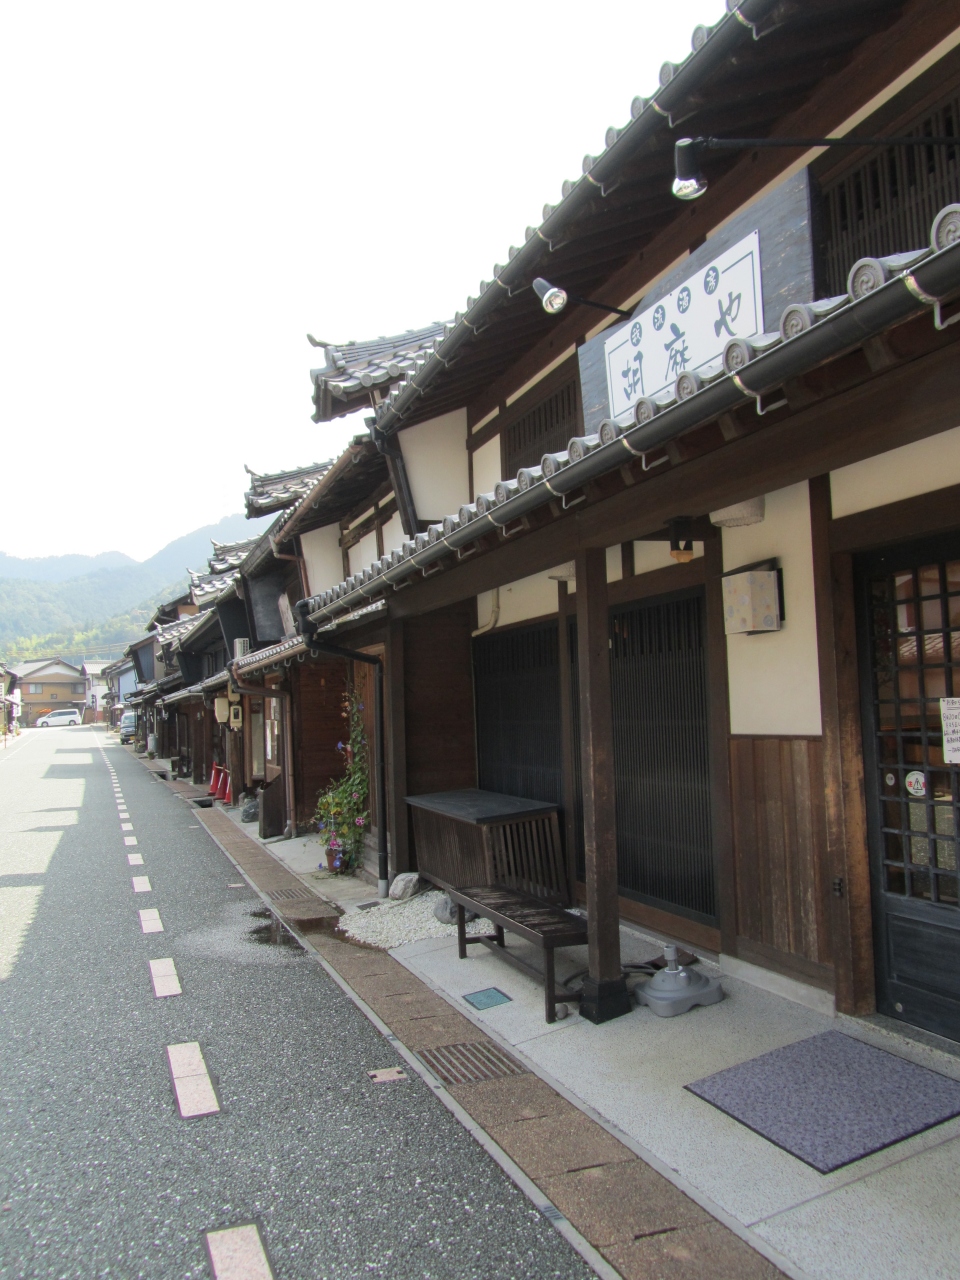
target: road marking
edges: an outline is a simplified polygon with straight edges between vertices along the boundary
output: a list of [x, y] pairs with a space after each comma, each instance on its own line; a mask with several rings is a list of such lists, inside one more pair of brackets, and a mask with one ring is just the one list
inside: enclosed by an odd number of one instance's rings
[[240, 882], [238, 883], [229, 883], [226, 887], [233, 889], [238, 889], [246, 887], [244, 882]]
[[138, 843], [136, 836], [124, 836], [124, 844], [127, 846], [136, 846]]
[[133, 831], [133, 826], [132, 822], [121, 822], [121, 831]]
[[181, 1117], [187, 1118], [220, 1112], [220, 1107], [199, 1046], [196, 1041], [167, 1046], [168, 1060]]
[[267, 1257], [256, 1224], [240, 1226], [206, 1233], [206, 1243], [215, 1280], [273, 1280], [274, 1274]]
[[134, 876], [132, 879], [133, 888], [135, 893], [151, 892], [151, 887], [148, 876]]
[[183, 994], [173, 959], [169, 958], [151, 960], [149, 964], [155, 996], [159, 998]]
[[143, 933], [151, 933], [164, 931], [158, 909], [145, 909], [139, 911], [140, 922]]
[[127, 854], [128, 864], [132, 866], [139, 866], [144, 864], [142, 855], [138, 853]]

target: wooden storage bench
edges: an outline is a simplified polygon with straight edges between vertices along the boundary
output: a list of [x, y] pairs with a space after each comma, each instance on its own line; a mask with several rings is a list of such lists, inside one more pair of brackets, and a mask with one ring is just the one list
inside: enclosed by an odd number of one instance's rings
[[[406, 797], [412, 811], [419, 874], [445, 890], [457, 906], [459, 956], [466, 959], [468, 944], [482, 943], [520, 970], [544, 982], [546, 1021], [556, 1021], [556, 1002], [577, 999], [577, 995], [556, 992], [554, 954], [556, 947], [587, 944], [586, 920], [563, 910], [572, 902], [572, 873], [561, 846], [556, 805], [477, 790]], [[545, 960], [542, 973], [508, 950], [503, 933], [511, 932], [541, 948]], [[492, 921], [494, 934], [467, 936], [465, 928], [466, 909]]]

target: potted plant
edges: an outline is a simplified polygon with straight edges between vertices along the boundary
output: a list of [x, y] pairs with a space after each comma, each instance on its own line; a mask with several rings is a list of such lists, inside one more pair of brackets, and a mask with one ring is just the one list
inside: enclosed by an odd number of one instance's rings
[[362, 864], [363, 846], [367, 817], [368, 782], [366, 744], [362, 718], [363, 706], [354, 692], [344, 695], [342, 716], [345, 722], [346, 740], [338, 741], [337, 748], [345, 761], [344, 775], [319, 794], [315, 816], [318, 830], [326, 842], [327, 870], [348, 875]]

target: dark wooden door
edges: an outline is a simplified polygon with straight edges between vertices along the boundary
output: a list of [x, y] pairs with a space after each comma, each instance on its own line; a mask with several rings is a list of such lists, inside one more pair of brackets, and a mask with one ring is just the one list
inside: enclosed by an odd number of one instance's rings
[[960, 534], [889, 549], [860, 559], [858, 578], [861, 648], [861, 701], [864, 724], [865, 776], [872, 867], [878, 1006], [880, 1012], [960, 1041], [960, 911], [958, 907], [957, 846], [960, 765], [945, 762], [940, 699], [960, 697]]

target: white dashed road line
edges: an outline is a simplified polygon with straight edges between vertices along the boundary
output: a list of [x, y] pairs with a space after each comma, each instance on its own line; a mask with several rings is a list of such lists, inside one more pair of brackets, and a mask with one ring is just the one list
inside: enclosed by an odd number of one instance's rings
[[127, 854], [128, 865], [137, 866], [143, 865], [143, 857], [140, 853]]
[[133, 826], [132, 822], [121, 822], [121, 831], [133, 831]]
[[138, 843], [137, 838], [134, 836], [127, 835], [123, 837], [125, 846], [136, 846]]
[[152, 933], [165, 931], [157, 909], [145, 909], [139, 911], [140, 922], [143, 933]]
[[196, 1041], [167, 1046], [168, 1060], [181, 1118], [191, 1118], [220, 1112], [220, 1106], [206, 1067], [200, 1047]]
[[148, 876], [143, 876], [136, 876], [132, 877], [133, 888], [135, 893], [151, 892], [151, 886]]
[[267, 1257], [256, 1225], [250, 1224], [206, 1233], [206, 1243], [215, 1280], [273, 1280], [274, 1274]]
[[155, 996], [159, 998], [183, 994], [174, 962], [172, 958], [164, 958], [150, 961], [149, 965]]

